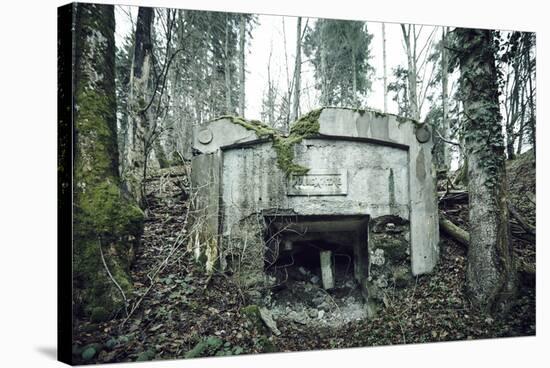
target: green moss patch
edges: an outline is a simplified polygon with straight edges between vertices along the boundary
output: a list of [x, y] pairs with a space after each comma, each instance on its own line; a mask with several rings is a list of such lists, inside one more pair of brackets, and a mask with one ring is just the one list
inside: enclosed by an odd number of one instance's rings
[[262, 330], [263, 328], [260, 311], [258, 306], [256, 305], [250, 305], [246, 306], [241, 309], [241, 313], [249, 319], [253, 326], [259, 330]]
[[227, 119], [233, 123], [255, 132], [258, 138], [267, 138], [272, 140], [274, 148], [277, 154], [277, 162], [280, 169], [288, 176], [292, 174], [299, 175], [305, 174], [309, 169], [294, 162], [294, 145], [300, 142], [305, 138], [311, 137], [319, 134], [320, 125], [319, 118], [322, 108], [310, 112], [291, 124], [290, 132], [288, 136], [283, 135], [282, 133], [259, 121], [253, 120], [245, 120], [244, 118], [232, 116], [222, 116], [221, 118]]
[[216, 120], [225, 119], [230, 121], [234, 124], [239, 125], [245, 128], [245, 129], [254, 131], [259, 138], [270, 138], [277, 134], [277, 131], [269, 126], [259, 121], [255, 120], [247, 120], [241, 117], [237, 116], [225, 115]]
[[99, 322], [110, 319], [115, 313], [123, 307], [123, 297], [107, 273], [101, 257], [100, 247], [101, 245], [105, 261], [113, 277], [128, 296], [133, 288], [129, 276], [129, 268], [133, 253], [133, 249], [142, 233], [144, 213], [129, 197], [125, 196], [120, 188], [116, 177], [107, 177], [100, 182], [98, 178], [100, 167], [93, 165], [89, 171], [80, 166], [76, 168], [77, 176], [77, 181], [80, 185], [75, 194], [74, 213], [75, 217], [74, 228], [74, 262], [75, 288], [76, 301], [84, 315], [90, 317], [92, 321]]
[[[200, 341], [196, 344], [194, 348], [185, 353], [184, 358], [189, 359], [195, 358], [203, 356], [212, 356], [225, 344], [221, 338], [214, 336], [209, 336]], [[219, 353], [215, 355], [220, 355]]]

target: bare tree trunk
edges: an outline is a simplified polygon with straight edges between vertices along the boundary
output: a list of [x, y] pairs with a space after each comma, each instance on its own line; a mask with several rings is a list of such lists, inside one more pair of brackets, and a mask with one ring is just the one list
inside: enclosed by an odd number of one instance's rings
[[505, 167], [504, 142], [501, 130], [497, 80], [492, 37], [491, 31], [470, 29], [456, 29], [456, 35], [458, 40], [457, 44], [463, 46], [458, 52], [460, 67], [460, 83], [464, 108], [465, 122], [465, 150], [468, 158], [470, 243], [466, 279], [466, 284], [469, 297], [474, 305], [485, 311], [506, 311], [516, 293], [516, 277], [511, 246], [506, 193], [507, 186]]
[[239, 88], [239, 114], [244, 117], [245, 115], [245, 56], [246, 34], [246, 22], [245, 18], [242, 14], [240, 18], [239, 29]]
[[508, 105], [509, 112], [505, 127], [506, 133], [506, 150], [508, 159], [514, 159], [515, 155], [515, 141], [516, 137], [515, 132], [515, 127], [519, 113], [519, 91], [521, 87], [520, 77], [521, 69], [521, 62], [520, 64], [521, 53], [516, 49], [512, 62], [512, 69], [514, 74], [512, 84], [510, 97], [506, 102]]
[[292, 112], [292, 108], [291, 104], [293, 93], [292, 95], [293, 85], [293, 80], [291, 80], [289, 69], [289, 64], [287, 50], [286, 28], [285, 23], [285, 17], [283, 17], [282, 20], [283, 45], [284, 53], [286, 81], [287, 88], [286, 91], [281, 108], [283, 117], [284, 125], [283, 130], [288, 131], [290, 124], [290, 120]]
[[382, 30], [383, 52], [383, 82], [384, 104], [384, 113], [387, 113], [388, 109], [388, 105], [387, 98], [388, 94], [387, 81], [387, 69], [386, 48], [386, 42], [385, 23], [382, 23]]
[[322, 76], [321, 99], [321, 105], [326, 106], [329, 104], [328, 98], [328, 80], [327, 82], [328, 74], [327, 62], [326, 39], [325, 31], [326, 25], [326, 20], [320, 20], [323, 22], [321, 27], [321, 70]]
[[527, 33], [529, 34], [524, 34], [525, 40], [524, 52], [526, 53], [525, 58], [527, 73], [528, 73], [529, 97], [528, 99], [530, 108], [530, 118], [531, 142], [533, 146], [533, 153], [536, 158], [536, 117], [534, 95], [533, 80], [533, 76], [534, 70], [532, 61], [530, 56], [530, 52], [532, 44], [531, 34]]
[[143, 174], [146, 158], [145, 142], [150, 120], [148, 111], [150, 96], [148, 90], [152, 65], [152, 48], [151, 31], [153, 20], [153, 8], [145, 7], [139, 7], [136, 30], [134, 55], [132, 63], [132, 70], [130, 78], [130, 86], [129, 107], [128, 142], [126, 152], [126, 161], [124, 177], [125, 184], [138, 203], [142, 206], [144, 197], [143, 184], [144, 181]]
[[351, 50], [352, 50], [351, 55], [352, 61], [351, 59], [352, 71], [352, 95], [353, 107], [357, 108], [358, 107], [357, 92], [357, 76], [356, 59], [355, 54], [356, 56], [356, 46], [354, 41], [352, 41]]
[[297, 120], [299, 116], [300, 111], [299, 107], [300, 107], [301, 80], [301, 44], [302, 40], [301, 29], [301, 22], [302, 18], [298, 16], [297, 20], [296, 35], [296, 56], [295, 60], [294, 83], [294, 93], [293, 106], [292, 121]]
[[[411, 119], [420, 120], [420, 114], [418, 105], [417, 88], [416, 56], [416, 44], [415, 25], [408, 25], [407, 27], [403, 24], [401, 24], [402, 31], [405, 43], [407, 56], [408, 70], [409, 97], [411, 113]], [[411, 31], [413, 31], [412, 39], [411, 36]]]
[[529, 88], [530, 94], [529, 101], [531, 114], [530, 118], [531, 134], [531, 140], [533, 148], [533, 152], [536, 158], [536, 117], [534, 99], [533, 86], [531, 73], [530, 71], [529, 80], [528, 78], [529, 84]]
[[270, 50], [270, 52], [269, 59], [267, 68], [268, 78], [268, 94], [267, 99], [268, 99], [267, 103], [268, 111], [268, 117], [270, 124], [274, 124], [275, 122], [274, 112], [275, 110], [275, 100], [273, 82], [271, 78], [271, 58], [272, 54]]
[[526, 110], [525, 93], [525, 87], [522, 87], [521, 91], [520, 102], [521, 109], [520, 124], [519, 130], [517, 135], [518, 137], [518, 144], [516, 153], [517, 155], [521, 154], [523, 142], [523, 138], [525, 129], [525, 114]]
[[229, 55], [229, 21], [228, 16], [226, 16], [225, 29], [224, 55], [224, 62], [225, 92], [225, 111], [227, 115], [232, 113], [232, 106], [231, 99], [232, 101], [231, 90], [231, 72], [230, 63], [231, 61]]
[[[443, 138], [448, 139], [450, 135], [450, 130], [448, 116], [448, 58], [446, 46], [447, 46], [447, 27], [443, 27], [442, 32], [441, 62], [441, 66], [442, 96], [442, 123], [440, 129], [441, 134]], [[451, 160], [450, 155], [450, 150], [448, 145], [444, 143], [443, 148], [443, 164], [446, 169], [449, 169]]]

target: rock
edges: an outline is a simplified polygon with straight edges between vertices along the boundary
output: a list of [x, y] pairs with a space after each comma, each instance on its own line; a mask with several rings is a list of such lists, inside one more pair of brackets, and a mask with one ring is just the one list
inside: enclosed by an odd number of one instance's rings
[[249, 320], [256, 328], [261, 329], [263, 326], [261, 318], [260, 309], [257, 305], [252, 304], [242, 308], [241, 313], [246, 316]]
[[271, 312], [266, 308], [261, 307], [260, 309], [259, 307], [260, 316], [262, 320], [269, 329], [277, 336], [278, 336], [282, 333], [278, 329], [276, 323], [272, 316]]
[[115, 338], [110, 338], [105, 344], [105, 345], [108, 349], [112, 349], [118, 345], [118, 340]]
[[306, 314], [302, 311], [302, 312], [291, 311], [288, 316], [291, 320], [297, 323], [303, 324], [303, 325], [307, 324], [307, 318]]
[[413, 276], [406, 265], [402, 267], [396, 268], [393, 272], [393, 277], [395, 284], [396, 288], [403, 288], [409, 285], [413, 280]]
[[305, 276], [309, 273], [304, 267], [299, 267], [298, 269], [301, 274]]
[[352, 280], [348, 280], [346, 281], [344, 286], [348, 288], [354, 288], [355, 286], [355, 282]]
[[103, 346], [100, 344], [95, 343], [93, 344], [87, 345], [87, 346], [83, 348], [81, 355], [82, 359], [86, 360], [86, 361], [90, 360], [96, 356], [96, 354], [100, 352]]
[[308, 314], [310, 318], [316, 318], [318, 314], [318, 311], [315, 309], [312, 308], [308, 310]]
[[331, 309], [330, 305], [325, 301], [323, 301], [318, 307], [318, 309], [322, 310], [326, 312], [330, 311]]
[[320, 280], [320, 279], [317, 275], [313, 275], [315, 276], [311, 277], [310, 282], [314, 284], [317, 284]]
[[318, 313], [318, 319], [322, 319], [324, 317], [325, 313], [325, 311], [323, 310], [319, 310]]
[[326, 301], [326, 296], [323, 294], [321, 294], [312, 299], [312, 302], [316, 304], [317, 305], [319, 305]]
[[376, 249], [373, 253], [371, 251], [371, 263], [374, 265], [380, 266], [384, 264], [385, 262], [384, 254], [384, 250], [379, 248], [380, 249]]
[[380, 277], [375, 280], [375, 283], [377, 287], [381, 288], [385, 288], [388, 286], [388, 282], [385, 275], [380, 275]]
[[86, 360], [86, 361], [91, 359], [95, 356], [96, 352], [96, 351], [93, 347], [89, 347], [83, 351], [81, 355], [82, 359]]

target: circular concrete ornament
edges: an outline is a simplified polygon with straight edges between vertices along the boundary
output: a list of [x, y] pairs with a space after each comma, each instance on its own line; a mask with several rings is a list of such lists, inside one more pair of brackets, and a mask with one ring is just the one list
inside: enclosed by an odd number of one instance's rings
[[198, 139], [201, 144], [207, 144], [211, 142], [213, 138], [213, 135], [210, 129], [207, 128], [200, 131], [199, 131], [198, 135]]
[[429, 141], [431, 137], [431, 133], [429, 129], [424, 125], [419, 128], [415, 132], [417, 140], [421, 143], [425, 143]]

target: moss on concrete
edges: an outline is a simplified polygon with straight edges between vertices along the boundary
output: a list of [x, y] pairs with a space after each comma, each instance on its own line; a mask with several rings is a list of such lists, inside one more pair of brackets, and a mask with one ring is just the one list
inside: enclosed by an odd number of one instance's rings
[[225, 115], [215, 120], [225, 119], [229, 120], [234, 124], [240, 125], [246, 129], [254, 131], [259, 138], [270, 138], [277, 134], [277, 131], [269, 126], [257, 120], [247, 120], [241, 117], [229, 115]]
[[277, 162], [280, 169], [288, 176], [292, 174], [299, 175], [305, 174], [309, 169], [294, 162], [294, 145], [300, 142], [305, 138], [311, 137], [318, 134], [320, 129], [319, 118], [322, 108], [310, 112], [291, 124], [290, 132], [288, 136], [283, 135], [282, 133], [257, 120], [245, 120], [244, 118], [233, 116], [224, 116], [219, 119], [224, 118], [249, 130], [254, 131], [259, 138], [266, 138], [272, 140], [274, 148], [277, 154]]
[[202, 231], [200, 231], [198, 235], [198, 240], [197, 244], [200, 248], [196, 252], [196, 261], [200, 264], [204, 266], [207, 274], [212, 274], [217, 266], [219, 262], [218, 253], [218, 243], [217, 238], [211, 236]]

